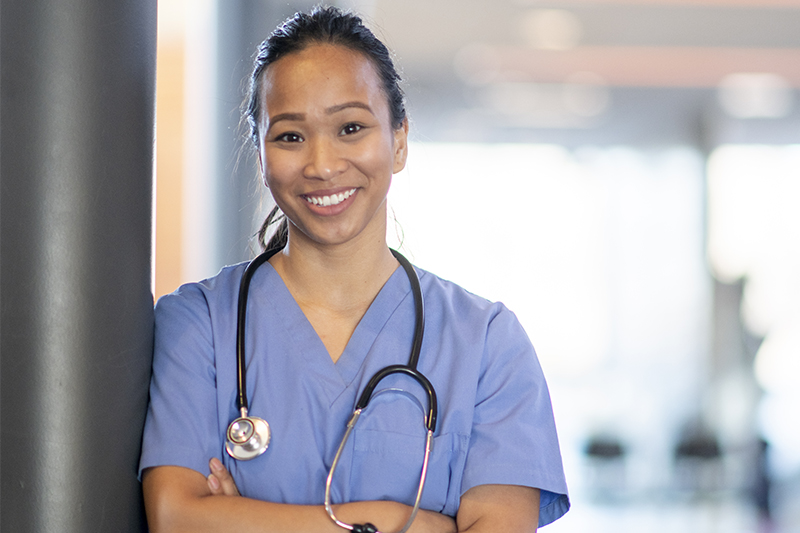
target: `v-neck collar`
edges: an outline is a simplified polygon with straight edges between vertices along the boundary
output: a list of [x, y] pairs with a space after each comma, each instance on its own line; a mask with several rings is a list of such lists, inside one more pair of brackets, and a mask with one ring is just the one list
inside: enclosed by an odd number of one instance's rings
[[[269, 290], [266, 297], [282, 321], [284, 332], [289, 336], [294, 353], [289, 356], [303, 357], [305, 370], [317, 378], [325, 390], [332, 404], [347, 388], [353, 382], [378, 336], [400, 304], [408, 297], [412, 297], [410, 283], [403, 268], [399, 265], [381, 289], [359, 322], [340, 357], [334, 362], [321, 339], [292, 295], [281, 277], [271, 264], [265, 263], [265, 268]], [[396, 362], [404, 365], [408, 358]]]

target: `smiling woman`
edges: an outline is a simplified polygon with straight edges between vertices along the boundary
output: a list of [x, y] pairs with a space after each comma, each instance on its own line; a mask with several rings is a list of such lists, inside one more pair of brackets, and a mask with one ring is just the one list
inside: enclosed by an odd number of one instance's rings
[[[229, 531], [231, 524], [248, 531], [397, 531], [428, 532], [533, 531], [565, 514], [569, 504], [548, 390], [533, 348], [514, 315], [501, 304], [489, 302], [429, 273], [414, 268], [386, 245], [386, 199], [393, 175], [405, 167], [408, 127], [398, 77], [384, 45], [355, 16], [332, 8], [319, 8], [309, 14], [298, 14], [280, 27], [258, 50], [246, 115], [263, 180], [277, 203], [260, 232], [264, 253], [251, 263], [226, 267], [214, 278], [185, 286], [159, 300], [156, 309], [156, 341], [150, 405], [140, 466], [151, 531]], [[249, 430], [267, 426], [248, 412], [269, 420], [269, 438]], [[264, 243], [268, 226], [280, 218], [280, 230]], [[374, 403], [362, 400], [364, 390], [373, 392]], [[240, 345], [236, 333], [247, 330]]]

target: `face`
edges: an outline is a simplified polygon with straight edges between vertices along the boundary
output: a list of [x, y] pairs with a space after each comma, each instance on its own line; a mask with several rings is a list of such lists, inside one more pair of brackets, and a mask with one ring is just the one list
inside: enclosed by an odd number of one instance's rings
[[271, 64], [262, 76], [259, 161], [263, 177], [275, 200], [289, 221], [290, 240], [309, 240], [322, 245], [335, 245], [366, 239], [385, 239], [386, 199], [392, 176], [404, 168], [407, 151], [407, 124], [396, 131], [391, 125], [389, 106], [379, 76], [370, 60], [360, 53], [335, 45], [313, 45], [299, 52], [288, 55]]

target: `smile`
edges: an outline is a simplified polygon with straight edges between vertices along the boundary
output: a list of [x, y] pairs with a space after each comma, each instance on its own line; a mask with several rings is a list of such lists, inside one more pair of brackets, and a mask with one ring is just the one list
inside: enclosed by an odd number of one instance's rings
[[326, 196], [317, 197], [315, 196], [304, 195], [305, 200], [312, 204], [320, 206], [330, 206], [337, 205], [351, 196], [358, 189], [354, 188], [347, 191], [337, 194]]

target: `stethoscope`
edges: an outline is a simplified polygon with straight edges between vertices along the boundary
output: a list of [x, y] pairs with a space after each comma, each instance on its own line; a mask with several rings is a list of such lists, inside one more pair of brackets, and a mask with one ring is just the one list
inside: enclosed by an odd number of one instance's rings
[[[424, 487], [437, 416], [437, 400], [435, 391], [431, 383], [417, 368], [424, 332], [424, 305], [419, 280], [415, 270], [405, 257], [395, 250], [390, 250], [405, 271], [411, 284], [415, 307], [415, 326], [411, 352], [408, 363], [387, 366], [374, 374], [365, 387], [346, 426], [346, 430], [335, 456], [326, 480], [325, 497], [325, 508], [330, 518], [339, 526], [355, 533], [380, 533], [373, 524], [349, 524], [339, 520], [334, 513], [331, 502], [331, 486], [334, 473], [345, 446], [362, 412], [367, 406], [377, 385], [386, 377], [393, 374], [404, 374], [415, 380], [426, 392], [428, 399], [428, 410], [425, 420], [427, 435], [423, 463], [414, 505], [410, 517], [399, 533], [405, 533], [410, 527], [417, 514]], [[264, 453], [269, 445], [271, 434], [268, 423], [263, 419], [249, 415], [246, 388], [245, 342], [247, 301], [251, 279], [257, 269], [281, 249], [271, 249], [261, 254], [250, 262], [243, 273], [240, 283], [237, 310], [236, 350], [237, 354], [237, 406], [240, 416], [231, 422], [227, 429], [226, 450], [231, 457], [238, 460], [250, 460]]]

